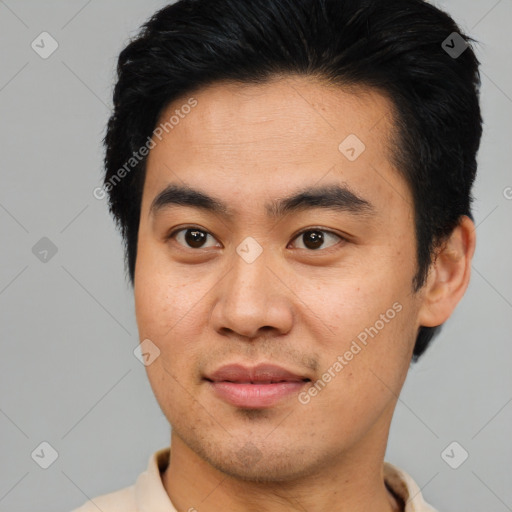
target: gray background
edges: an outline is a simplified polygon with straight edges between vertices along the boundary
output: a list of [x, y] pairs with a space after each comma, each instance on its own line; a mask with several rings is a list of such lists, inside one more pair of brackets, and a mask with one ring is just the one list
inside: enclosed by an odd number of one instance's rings
[[[108, 1], [90, 0], [50, 1], [0, 0], [0, 138], [1, 158], [0, 219], [1, 225], [0, 322], [0, 511], [68, 511], [90, 498], [132, 484], [144, 468], [151, 453], [169, 443], [169, 427], [152, 394], [143, 367], [132, 353], [138, 342], [132, 294], [124, 278], [120, 238], [108, 213], [105, 200], [96, 200], [91, 193], [101, 180], [102, 151], [101, 140], [108, 115], [117, 54], [143, 21], [166, 2], [153, 0]], [[386, 459], [408, 471], [420, 485], [427, 500], [443, 511], [512, 511], [511, 460], [512, 389], [511, 354], [512, 283], [510, 268], [512, 249], [512, 192], [511, 153], [512, 83], [510, 27], [512, 22], [512, 0], [449, 0], [436, 3], [455, 17], [462, 29], [483, 43], [476, 50], [482, 65], [482, 106], [485, 125], [480, 153], [475, 207], [478, 241], [470, 288], [440, 337], [410, 373], [397, 407]], [[31, 43], [42, 31], [48, 31], [60, 46], [48, 59], [42, 59], [31, 47]], [[30, 454], [45, 440], [58, 451], [58, 459], [46, 470], [35, 463]], [[458, 469], [451, 469], [440, 454], [454, 440], [470, 455]], [[36, 257], [31, 248], [46, 236], [58, 250], [45, 264]], [[461, 460], [462, 448], [448, 449], [452, 464]]]

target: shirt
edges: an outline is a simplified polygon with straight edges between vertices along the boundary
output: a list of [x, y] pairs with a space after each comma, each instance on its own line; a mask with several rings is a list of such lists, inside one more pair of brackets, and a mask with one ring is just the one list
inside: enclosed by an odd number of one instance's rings
[[[112, 493], [99, 496], [87, 502], [79, 508], [73, 510], [72, 512], [117, 512], [177, 512], [170, 499], [162, 483], [162, 474], [168, 465], [170, 456], [170, 446], [153, 453], [150, 458], [147, 470], [140, 474], [135, 484]], [[404, 512], [438, 512], [425, 502], [418, 486], [408, 474], [389, 463], [384, 462], [384, 478], [387, 488], [405, 504]]]

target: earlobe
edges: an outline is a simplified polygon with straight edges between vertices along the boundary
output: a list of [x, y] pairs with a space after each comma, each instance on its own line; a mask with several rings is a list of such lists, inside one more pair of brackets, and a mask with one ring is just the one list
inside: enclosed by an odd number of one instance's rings
[[449, 237], [438, 249], [430, 270], [422, 295], [422, 302], [418, 317], [420, 326], [433, 327], [440, 325], [447, 320], [466, 291], [470, 279], [471, 265], [476, 243], [476, 236], [474, 223], [466, 216], [462, 216], [458, 224]]

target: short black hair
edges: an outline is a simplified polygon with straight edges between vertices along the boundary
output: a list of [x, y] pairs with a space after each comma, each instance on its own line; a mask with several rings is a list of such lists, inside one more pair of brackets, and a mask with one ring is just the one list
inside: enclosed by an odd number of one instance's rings
[[[476, 158], [482, 131], [479, 97], [480, 82], [479, 63], [470, 44], [476, 40], [465, 35], [448, 14], [423, 0], [181, 0], [159, 10], [145, 24], [119, 55], [113, 99], [113, 112], [108, 123], [104, 143], [106, 148], [104, 187], [109, 196], [109, 208], [123, 237], [126, 267], [133, 287], [146, 158], [141, 158], [139, 151], [147, 143], [163, 111], [170, 102], [210, 84], [221, 81], [258, 84], [286, 74], [320, 77], [341, 86], [371, 87], [392, 100], [396, 137], [393, 144], [393, 162], [410, 187], [414, 203], [417, 250], [417, 272], [413, 285], [415, 292], [423, 285], [437, 248], [455, 228], [463, 214], [471, 217], [471, 190], [476, 174]], [[422, 354], [440, 328], [421, 326], [413, 352], [414, 362]]]

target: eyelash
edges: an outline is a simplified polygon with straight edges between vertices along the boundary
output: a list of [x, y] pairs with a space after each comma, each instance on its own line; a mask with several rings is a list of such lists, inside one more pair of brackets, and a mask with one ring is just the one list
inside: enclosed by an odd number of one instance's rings
[[[331, 235], [332, 235], [340, 239], [341, 242], [346, 241], [348, 239], [330, 230], [325, 229], [321, 227], [310, 227], [305, 229], [294, 235], [292, 242], [296, 240], [305, 233], [312, 231], [317, 231]], [[174, 230], [166, 236], [166, 241], [167, 241], [175, 237], [175, 235], [182, 231], [192, 230], [196, 230], [205, 233], [215, 239], [215, 238], [212, 234], [205, 230], [196, 226], [185, 226]], [[336, 248], [339, 243], [339, 241], [331, 246], [325, 249], [300, 249], [310, 252], [320, 252], [318, 251], [326, 252]], [[185, 249], [195, 250], [198, 251], [203, 248], [195, 249], [191, 247], [186, 247]]]

